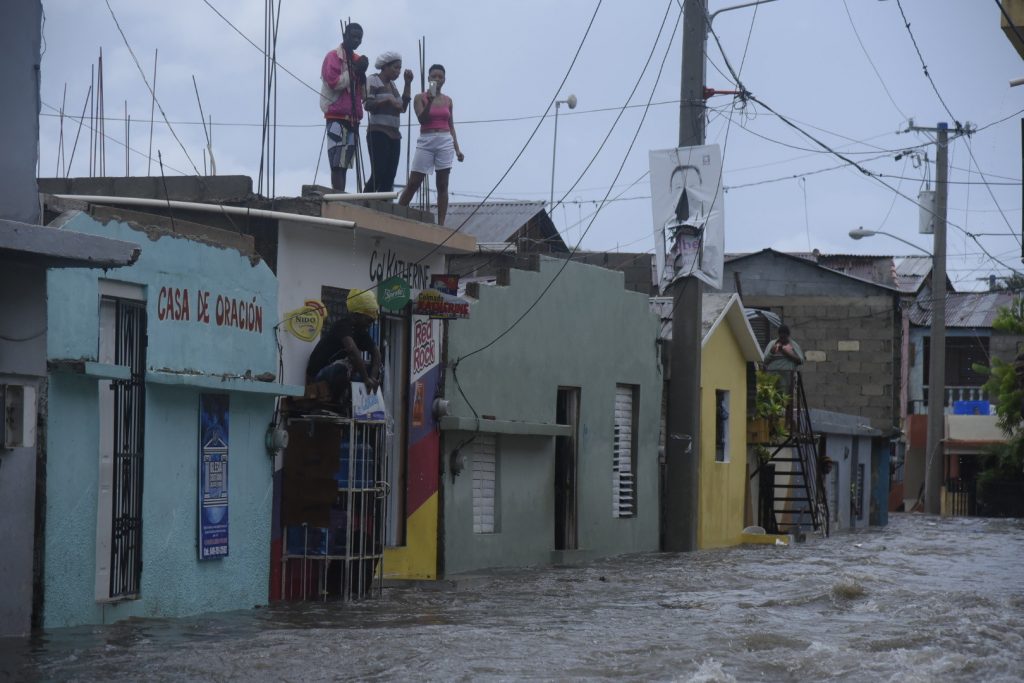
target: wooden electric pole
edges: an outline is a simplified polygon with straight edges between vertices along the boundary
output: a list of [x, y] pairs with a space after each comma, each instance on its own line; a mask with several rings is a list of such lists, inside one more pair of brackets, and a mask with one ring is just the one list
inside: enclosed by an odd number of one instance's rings
[[[673, 285], [672, 341], [670, 356], [670, 373], [667, 422], [664, 516], [664, 550], [689, 551], [697, 548], [700, 441], [701, 355], [702, 305], [703, 283], [693, 275], [677, 279]], [[704, 145], [705, 140], [705, 104], [703, 90], [705, 84], [707, 24], [707, 0], [684, 0], [682, 51], [682, 72], [679, 139], [679, 147]]]

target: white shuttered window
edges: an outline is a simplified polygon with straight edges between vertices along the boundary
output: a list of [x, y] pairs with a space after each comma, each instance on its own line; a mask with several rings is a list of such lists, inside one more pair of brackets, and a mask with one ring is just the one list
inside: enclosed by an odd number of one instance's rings
[[472, 472], [473, 532], [480, 534], [494, 533], [498, 530], [497, 521], [497, 451], [496, 436], [492, 434], [479, 434], [476, 439], [472, 459]]
[[636, 446], [637, 440], [634, 426], [638, 387], [631, 385], [617, 385], [615, 396], [612, 471], [612, 517], [633, 517], [636, 512]]

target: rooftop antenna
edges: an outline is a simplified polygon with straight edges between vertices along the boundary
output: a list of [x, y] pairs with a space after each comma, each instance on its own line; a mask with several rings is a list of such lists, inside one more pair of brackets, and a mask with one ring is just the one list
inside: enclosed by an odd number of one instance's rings
[[89, 89], [87, 92], [80, 117], [78, 117], [78, 127], [72, 149], [71, 155], [65, 166], [65, 178], [69, 177], [71, 167], [81, 131], [83, 125], [85, 121], [86, 111], [90, 102], [92, 93], [92, 87], [91, 84]]
[[127, 100], [125, 100], [124, 103], [125, 125], [125, 177], [130, 176], [130, 126], [131, 120], [129, 112], [128, 114]]
[[151, 94], [151, 107], [149, 137], [149, 144], [147, 156], [147, 176], [151, 176], [152, 148], [154, 125], [154, 116], [156, 96], [155, 94], [157, 85], [157, 66], [158, 50], [154, 49], [153, 80]]
[[[422, 36], [419, 42], [419, 55], [420, 77], [421, 85], [420, 92], [424, 92], [427, 88], [426, 53], [426, 41], [425, 36]], [[430, 205], [430, 176], [426, 175], [421, 185], [420, 196], [420, 208], [424, 211], [429, 211]]]
[[203, 130], [206, 143], [206, 148], [203, 153], [204, 161], [204, 173], [206, 173], [206, 158], [208, 153], [210, 160], [210, 174], [215, 175], [212, 150], [212, 142], [209, 129], [207, 128], [206, 117], [203, 110], [196, 80], [193, 73], [192, 78], [195, 93], [200, 114], [200, 119], [203, 126]]
[[90, 64], [90, 86], [89, 93], [90, 123], [89, 128], [90, 132], [89, 147], [89, 153], [88, 174], [91, 178], [94, 174], [95, 137], [95, 64]]
[[96, 119], [97, 127], [97, 151], [96, 166], [100, 176], [102, 177], [106, 176], [105, 159], [105, 109], [104, 102], [105, 98], [103, 72], [103, 63], [102, 46], [99, 53], [97, 72], [97, 88], [96, 92], [97, 96]]
[[59, 135], [57, 155], [57, 166], [56, 177], [61, 176], [62, 166], [62, 162], [64, 159], [64, 115], [66, 104], [67, 84], [65, 81], [63, 93], [62, 102], [59, 114]]

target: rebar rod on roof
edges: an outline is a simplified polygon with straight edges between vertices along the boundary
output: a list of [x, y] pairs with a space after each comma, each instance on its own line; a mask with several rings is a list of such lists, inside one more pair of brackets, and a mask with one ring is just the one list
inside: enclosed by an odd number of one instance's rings
[[149, 135], [149, 144], [147, 156], [147, 176], [151, 175], [152, 149], [154, 126], [154, 119], [156, 96], [155, 94], [157, 85], [157, 68], [158, 50], [154, 49], [153, 80], [151, 94], [151, 109]]

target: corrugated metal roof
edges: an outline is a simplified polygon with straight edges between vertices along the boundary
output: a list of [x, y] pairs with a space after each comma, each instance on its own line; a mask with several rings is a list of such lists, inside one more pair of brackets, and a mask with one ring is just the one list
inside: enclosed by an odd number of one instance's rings
[[[822, 262], [823, 255], [803, 252], [782, 252], [768, 247], [758, 252], [725, 254], [725, 262], [729, 263], [756, 256], [767, 254], [772, 254], [792, 259], [799, 262], [804, 262], [830, 272], [871, 285], [898, 292], [892, 280], [891, 268], [885, 267], [881, 272], [868, 277], [856, 272], [845, 272], [832, 266], [829, 262]], [[854, 259], [862, 259], [862, 263], [878, 264], [888, 260], [891, 266], [891, 256], [835, 255], [831, 255], [823, 260], [833, 259], [842, 260], [852, 263]], [[883, 275], [888, 272], [888, 276]]]
[[[1013, 295], [1007, 291], [947, 293], [945, 318], [947, 328], [991, 328], [1000, 308], [1010, 305]], [[930, 288], [923, 288], [908, 312], [912, 325], [927, 326], [931, 324], [931, 304], [932, 296]]]
[[924, 283], [932, 269], [932, 258], [928, 256], [906, 256], [897, 261], [895, 269], [895, 284], [902, 293], [916, 293]]
[[448, 228], [472, 235], [480, 242], [506, 242], [535, 216], [544, 210], [545, 201], [522, 201], [475, 203], [449, 203], [445, 223]]

